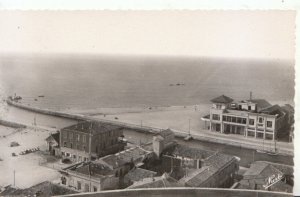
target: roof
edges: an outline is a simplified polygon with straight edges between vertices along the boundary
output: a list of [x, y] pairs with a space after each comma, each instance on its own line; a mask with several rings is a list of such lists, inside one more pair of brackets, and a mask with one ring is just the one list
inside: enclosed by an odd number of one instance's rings
[[140, 168], [135, 168], [133, 169], [127, 173], [124, 177], [124, 179], [128, 179], [133, 182], [136, 182], [141, 180], [145, 178], [150, 178], [154, 177], [157, 173], [152, 171]]
[[230, 103], [234, 100], [233, 99], [224, 95], [222, 95], [220, 96], [215, 98], [211, 100], [211, 102], [216, 103]]
[[282, 116], [284, 113], [282, 109], [279, 105], [275, 105], [271, 106], [267, 108], [260, 110], [259, 113], [263, 113], [271, 115], [274, 115], [279, 114], [277, 115]]
[[269, 102], [264, 99], [250, 99], [252, 100], [248, 100], [246, 101], [254, 103], [256, 104], [258, 109], [262, 109], [272, 106]]
[[49, 196], [62, 195], [78, 193], [79, 192], [77, 192], [61, 186], [59, 185], [54, 184], [48, 181], [46, 181], [41, 183], [40, 183], [29, 188], [25, 189], [15, 189], [11, 187], [8, 187], [2, 192], [0, 194], [4, 196], [39, 196], [44, 197]]
[[165, 136], [174, 135], [174, 132], [170, 129], [167, 129], [163, 130], [155, 135], [159, 135], [163, 137], [163, 138], [167, 137]]
[[140, 147], [134, 147], [132, 148], [131, 148], [115, 154], [106, 156], [98, 160], [98, 162], [103, 162], [108, 166], [109, 166], [114, 169], [124, 165], [127, 163], [134, 162], [134, 163], [138, 162], [142, 162], [146, 157], [147, 159], [147, 155], [153, 153], [150, 151], [148, 151]]
[[72, 125], [64, 128], [61, 130], [72, 130], [86, 133], [90, 133], [94, 135], [100, 133], [105, 133], [110, 131], [117, 130], [121, 129], [121, 127], [114, 125], [106, 123], [104, 123], [96, 121], [85, 121], [81, 122], [77, 123], [79, 124]]
[[165, 173], [160, 177], [146, 178], [140, 181], [136, 182], [132, 185], [128, 187], [128, 189], [145, 188], [159, 188], [176, 187], [182, 187], [182, 183], [181, 185], [178, 181], [167, 174]]
[[201, 159], [206, 158], [214, 153], [213, 151], [209, 151], [196, 148], [194, 148], [179, 144], [174, 145], [176, 146], [172, 146], [168, 148], [164, 151], [164, 154], [169, 155], [176, 156], [180, 156], [188, 158], [197, 159]]
[[99, 163], [91, 162], [82, 162], [82, 163], [74, 165], [69, 168], [66, 169], [72, 171], [79, 173], [89, 176], [94, 176], [99, 177], [112, 174], [113, 172], [111, 169], [104, 165]]
[[202, 185], [202, 183], [203, 183], [217, 172], [222, 168], [233, 161], [234, 159], [234, 157], [228, 155], [216, 153], [217, 154], [212, 155], [207, 158], [203, 160], [203, 167], [199, 169], [196, 170], [187, 177], [183, 178], [181, 181], [185, 182], [187, 186], [194, 187], [198, 187]]
[[60, 133], [58, 132], [53, 134], [51, 134], [48, 138], [47, 136], [46, 141], [49, 141], [53, 139], [54, 140], [59, 144], [59, 140], [60, 138], [59, 139]]
[[[288, 175], [285, 173], [291, 173], [290, 170], [291, 167], [284, 165], [267, 162], [261, 161], [257, 161], [253, 163], [252, 163], [249, 169], [245, 172], [244, 177], [239, 183], [240, 183], [238, 187], [240, 189], [255, 189], [255, 188], [264, 190], [265, 188], [262, 186], [266, 184], [266, 181], [270, 176], [280, 174], [285, 175], [283, 176]], [[270, 187], [270, 190], [273, 191], [292, 192], [292, 186], [286, 183], [281, 180], [276, 183]], [[280, 168], [284, 170], [285, 172], [281, 171]], [[290, 175], [292, 174], [287, 174]]]
[[289, 104], [286, 104], [283, 106], [280, 107], [285, 110], [289, 113], [294, 114], [294, 107]]

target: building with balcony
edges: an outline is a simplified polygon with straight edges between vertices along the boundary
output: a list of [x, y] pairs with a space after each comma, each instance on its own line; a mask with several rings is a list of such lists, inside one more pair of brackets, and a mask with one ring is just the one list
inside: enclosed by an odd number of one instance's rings
[[223, 133], [228, 134], [234, 134], [241, 135], [247, 137], [275, 140], [281, 133], [288, 123], [288, 117], [286, 112], [280, 106], [276, 105], [272, 105], [263, 99], [252, 99], [250, 95], [250, 100], [245, 100], [237, 102], [234, 102], [232, 98], [223, 95], [218, 97], [211, 100], [212, 106], [210, 110], [210, 114], [201, 118], [205, 123], [205, 128], [211, 131]]
[[120, 151], [124, 150], [125, 145], [122, 140], [123, 134], [123, 128], [121, 127], [99, 122], [93, 121], [84, 121], [77, 124], [66, 127], [60, 130], [60, 154], [62, 157], [66, 157], [73, 161], [77, 162], [93, 160], [107, 155], [116, 153]]

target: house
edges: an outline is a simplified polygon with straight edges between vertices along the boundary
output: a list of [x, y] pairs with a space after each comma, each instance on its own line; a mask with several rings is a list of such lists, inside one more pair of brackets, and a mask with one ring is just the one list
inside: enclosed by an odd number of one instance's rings
[[53, 134], [49, 134], [51, 135], [45, 139], [47, 144], [47, 149], [50, 153], [52, 155], [59, 155], [60, 151], [59, 149], [60, 145], [59, 138], [60, 140], [60, 134], [61, 133], [57, 132]]
[[236, 157], [210, 151], [195, 148], [191, 148], [183, 145], [178, 144], [166, 150], [162, 155], [162, 165], [164, 170], [169, 173], [187, 187], [229, 187], [232, 185], [239, 168], [239, 158]]
[[265, 139], [274, 140], [283, 132], [286, 125], [288, 123], [287, 118], [287, 114], [280, 106], [276, 105], [272, 105], [264, 99], [251, 99], [252, 95], [249, 100], [245, 100], [238, 102], [233, 102], [233, 99], [224, 95], [222, 95], [211, 100], [212, 104], [213, 103], [209, 114], [201, 118], [205, 124], [205, 129], [209, 129], [210, 131], [222, 133], [227, 134], [234, 134], [249, 137]]
[[129, 189], [148, 188], [161, 188], [178, 187], [182, 187], [183, 185], [179, 183], [176, 179], [172, 178], [169, 174], [166, 173], [159, 177], [145, 178], [140, 181], [136, 182], [132, 185], [127, 188]]
[[108, 155], [97, 160], [94, 162], [100, 163], [106, 166], [113, 171], [114, 171], [115, 175], [118, 176], [122, 177], [126, 174], [135, 166], [139, 167], [143, 165], [145, 160], [151, 160], [153, 157], [153, 152], [151, 151], [146, 150], [139, 146], [135, 147], [133, 147], [112, 155]]
[[267, 162], [258, 161], [251, 164], [250, 168], [247, 170], [243, 176], [243, 179], [239, 183], [236, 188], [239, 189], [263, 190], [271, 191], [286, 192], [292, 193], [293, 189], [293, 167], [289, 166]]
[[117, 189], [124, 186], [124, 176], [132, 169], [136, 166], [142, 165], [144, 160], [153, 157], [153, 152], [145, 150], [141, 147], [133, 147], [112, 155], [108, 155], [93, 161], [77, 163], [60, 171], [62, 175], [61, 183], [69, 187], [71, 187], [79, 191], [88, 192], [92, 192], [105, 190], [112, 189]]
[[115, 175], [114, 171], [102, 164], [93, 162], [94, 161], [84, 162], [78, 163], [63, 169], [59, 171], [62, 175], [61, 180], [61, 184], [73, 189], [79, 192], [93, 192], [112, 189], [119, 189], [119, 177]]
[[174, 137], [174, 132], [169, 129], [165, 129], [167, 130], [162, 130], [162, 131], [158, 133], [153, 136], [153, 150], [156, 156], [156, 158], [160, 158], [160, 156], [163, 150], [173, 145], [174, 143], [175, 135]]
[[197, 187], [214, 188], [218, 187], [219, 188], [227, 188], [232, 186], [234, 182], [234, 178], [237, 173], [239, 168], [238, 165], [238, 160], [234, 157], [222, 154], [217, 153], [212, 155], [207, 158], [202, 160], [202, 166], [197, 169], [190, 170], [190, 172], [183, 177], [180, 181], [187, 187]]
[[121, 127], [105, 123], [94, 121], [84, 121], [77, 124], [66, 127], [60, 130], [60, 142], [59, 140], [60, 148], [60, 153], [63, 158], [67, 157], [71, 160], [77, 162], [94, 160], [95, 159], [124, 150], [125, 144], [122, 140], [123, 132], [123, 128]]

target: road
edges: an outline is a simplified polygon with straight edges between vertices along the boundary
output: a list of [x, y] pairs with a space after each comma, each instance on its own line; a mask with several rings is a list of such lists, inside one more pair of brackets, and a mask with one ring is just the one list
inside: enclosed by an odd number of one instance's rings
[[[254, 161], [266, 161], [280, 163], [289, 165], [293, 165], [293, 157], [291, 156], [276, 155], [276, 156], [267, 155], [267, 154], [258, 153], [254, 150], [227, 145], [196, 140], [186, 142], [180, 138], [176, 138], [177, 142], [191, 147], [195, 147], [207, 150], [218, 151], [225, 154], [234, 155], [241, 158], [240, 165], [244, 167], [249, 167], [250, 163]], [[67, 118], [58, 117], [50, 115], [41, 114], [25, 110], [11, 106], [8, 106], [8, 111], [7, 116], [2, 119], [11, 121], [28, 125], [32, 125], [35, 119], [38, 126], [48, 127], [55, 128], [59, 129], [73, 124], [78, 121]], [[132, 141], [145, 143], [152, 140], [152, 134], [143, 133], [135, 131], [125, 131], [124, 134], [127, 139]]]

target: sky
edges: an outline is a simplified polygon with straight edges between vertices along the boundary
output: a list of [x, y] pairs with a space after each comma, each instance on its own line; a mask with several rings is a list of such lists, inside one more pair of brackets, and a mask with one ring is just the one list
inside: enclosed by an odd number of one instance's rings
[[68, 11], [0, 11], [0, 53], [69, 53], [143, 55], [200, 56], [213, 57], [273, 59], [294, 59], [295, 51], [295, 11], [247, 11], [242, 11]]

